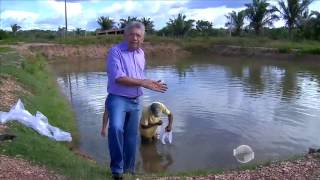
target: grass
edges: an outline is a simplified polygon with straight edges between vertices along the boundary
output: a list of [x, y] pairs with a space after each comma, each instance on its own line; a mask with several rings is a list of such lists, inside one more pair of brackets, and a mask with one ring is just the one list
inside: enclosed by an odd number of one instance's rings
[[31, 96], [24, 96], [20, 97], [25, 105], [25, 108], [33, 114], [38, 110], [48, 117], [49, 123], [60, 128], [65, 131], [71, 132], [74, 139], [72, 143], [60, 142], [53, 141], [46, 137], [38, 134], [34, 131], [19, 124], [14, 122], [9, 124], [9, 131], [17, 135], [17, 137], [14, 141], [1, 144], [0, 149], [0, 153], [12, 156], [18, 156], [28, 160], [36, 164], [44, 165], [49, 168], [70, 179], [106, 179], [110, 174], [106, 167], [102, 167], [77, 155], [68, 149], [77, 145], [78, 137], [78, 133], [75, 124], [75, 118], [71, 108], [65, 98], [61, 95], [55, 80], [51, 74], [45, 59], [40, 56], [25, 59], [17, 54], [15, 51], [11, 51], [7, 48], [0, 48], [1, 61], [0, 68], [0, 76], [9, 76], [13, 77], [27, 90], [31, 92]]

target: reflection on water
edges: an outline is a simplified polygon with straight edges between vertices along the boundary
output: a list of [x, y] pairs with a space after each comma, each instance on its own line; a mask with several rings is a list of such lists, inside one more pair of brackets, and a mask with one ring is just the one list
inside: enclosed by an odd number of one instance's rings
[[137, 167], [140, 168], [138, 171], [143, 172], [154, 172], [152, 173], [166, 172], [166, 171], [171, 164], [173, 164], [173, 159], [169, 151], [162, 148], [162, 151], [158, 150], [162, 147], [157, 147], [157, 145], [163, 146], [162, 145], [154, 143], [149, 143], [151, 144], [143, 144], [139, 147], [140, 153], [140, 159], [138, 160]]
[[[145, 105], [155, 101], [161, 101], [167, 105], [174, 115], [173, 138], [173, 145], [163, 145], [159, 143], [139, 146], [137, 150], [137, 171], [142, 172], [174, 172], [201, 169], [234, 167], [239, 165], [232, 155], [232, 150], [243, 143], [249, 145], [255, 151], [255, 159], [253, 163], [262, 160], [268, 160], [284, 158], [297, 154], [304, 153], [310, 145], [319, 147], [320, 143], [319, 129], [320, 125], [319, 117], [320, 113], [320, 64], [291, 62], [280, 60], [217, 57], [205, 58], [198, 57], [190, 59], [185, 59], [173, 64], [163, 63], [156, 60], [150, 61], [145, 76], [155, 79], [162, 79], [169, 85], [169, 91], [163, 94], [146, 90], [143, 99]], [[80, 135], [80, 148], [92, 156], [100, 163], [107, 165], [109, 161], [106, 138], [101, 138], [99, 133], [102, 122], [102, 115], [104, 107], [104, 100], [106, 96], [107, 78], [104, 66], [104, 61], [82, 61], [68, 64], [63, 63], [53, 64], [58, 76], [58, 81], [63, 91], [70, 100], [75, 111]]]

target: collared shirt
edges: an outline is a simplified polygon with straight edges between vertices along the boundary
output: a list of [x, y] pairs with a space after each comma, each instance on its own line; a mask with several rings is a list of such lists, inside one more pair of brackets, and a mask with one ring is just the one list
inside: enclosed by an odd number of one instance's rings
[[[160, 117], [155, 117], [152, 113], [150, 109], [150, 106], [144, 108], [140, 122], [141, 125], [147, 126], [150, 124], [154, 124], [159, 122], [160, 121]], [[150, 138], [156, 135], [157, 126], [155, 126], [148, 128], [145, 129], [140, 126], [140, 132], [141, 136], [145, 137], [146, 138]], [[162, 114], [168, 115], [171, 113], [169, 109], [163, 104], [160, 102], [152, 102], [154, 103], [158, 103], [160, 106], [160, 110]]]
[[116, 79], [122, 77], [126, 77], [138, 79], [145, 79], [144, 72], [145, 64], [145, 60], [144, 53], [142, 49], [132, 50], [132, 51], [128, 49], [128, 41], [124, 41], [112, 47], [109, 51], [106, 61], [107, 66], [108, 84], [108, 93], [121, 96], [130, 97], [137, 97], [143, 94], [141, 86], [129, 86], [116, 83]]

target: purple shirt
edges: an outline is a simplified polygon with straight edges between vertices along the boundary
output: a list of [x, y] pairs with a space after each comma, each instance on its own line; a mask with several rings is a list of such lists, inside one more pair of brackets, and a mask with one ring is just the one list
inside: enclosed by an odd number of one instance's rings
[[108, 93], [121, 96], [130, 97], [135, 97], [143, 95], [142, 88], [139, 86], [129, 86], [120, 84], [115, 82], [115, 80], [121, 77], [126, 77], [138, 79], [145, 79], [144, 74], [145, 63], [145, 59], [143, 50], [139, 48], [139, 49], [131, 51], [128, 48], [128, 41], [124, 41], [112, 47], [109, 51], [106, 62], [107, 66], [108, 84]]

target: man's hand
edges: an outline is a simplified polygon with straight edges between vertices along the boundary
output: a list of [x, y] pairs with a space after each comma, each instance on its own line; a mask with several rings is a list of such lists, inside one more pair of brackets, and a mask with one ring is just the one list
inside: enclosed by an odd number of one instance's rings
[[102, 137], [106, 137], [106, 128], [102, 128], [100, 133]]
[[148, 79], [146, 79], [142, 81], [142, 87], [155, 91], [161, 92], [163, 93], [168, 89], [166, 84], [164, 83], [159, 82], [161, 81], [155, 81]]
[[160, 119], [159, 122], [156, 123], [156, 125], [161, 126], [163, 123]]
[[171, 125], [170, 127], [169, 125], [165, 128], [166, 132], [170, 132], [172, 128], [171, 129]]

